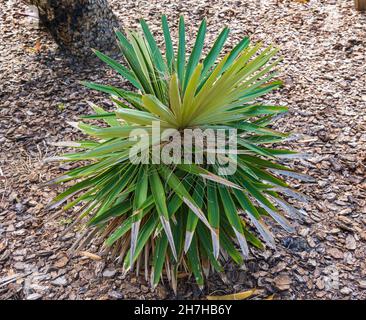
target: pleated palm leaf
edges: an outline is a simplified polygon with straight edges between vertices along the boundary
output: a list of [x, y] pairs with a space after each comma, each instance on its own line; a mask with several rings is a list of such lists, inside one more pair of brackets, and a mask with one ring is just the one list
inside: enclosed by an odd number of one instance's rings
[[[287, 107], [266, 105], [252, 101], [281, 86], [274, 69], [280, 59], [274, 59], [278, 50], [271, 47], [263, 48], [261, 44], [251, 45], [249, 39], [245, 38], [226, 54], [221, 53], [230, 29], [224, 28], [206, 56], [202, 57], [207, 22], [202, 20], [192, 52], [187, 54], [184, 19], [179, 20], [178, 51], [174, 50], [166, 17], [162, 16], [162, 25], [165, 43], [164, 57], [145, 21], [141, 20], [142, 33], [130, 31], [116, 33], [127, 67], [95, 50], [96, 55], [131, 83], [137, 90], [131, 91], [106, 85], [84, 82], [87, 87], [109, 94], [116, 108], [112, 113], [90, 103], [96, 114], [82, 117], [96, 121], [99, 125], [77, 122], [72, 125], [95, 139], [61, 145], [83, 148], [80, 152], [64, 155], [57, 160], [89, 162], [52, 181], [57, 183], [74, 181], [71, 187], [56, 197], [51, 204], [52, 209], [69, 200], [64, 209], [83, 205], [76, 221], [86, 221], [87, 235], [91, 239], [93, 234], [104, 241], [103, 248], [112, 248], [113, 256], [121, 261], [125, 271], [143, 268], [153, 287], [158, 284], [164, 273], [175, 291], [179, 272], [193, 274], [197, 283], [201, 288], [210, 270], [223, 271], [222, 261], [229, 257], [240, 266], [249, 255], [248, 243], [262, 249], [262, 241], [272, 248], [276, 243], [266, 220], [273, 219], [290, 233], [294, 229], [284, 215], [301, 216], [300, 212], [283, 199], [283, 195], [304, 199], [299, 193], [289, 187], [281, 176], [303, 177], [278, 162], [279, 158], [294, 157], [294, 151], [271, 148], [270, 144], [280, 142], [289, 135], [267, 127], [276, 116], [287, 111]], [[131, 139], [135, 129], [144, 129], [151, 140], [153, 121], [159, 121], [162, 128], [173, 128], [181, 131], [188, 128], [235, 129], [237, 142], [236, 173], [221, 177], [218, 172], [221, 165], [218, 161], [212, 164], [136, 164], [131, 162], [129, 155], [136, 142]], [[161, 142], [151, 141], [142, 147], [151, 151], [151, 145]]]

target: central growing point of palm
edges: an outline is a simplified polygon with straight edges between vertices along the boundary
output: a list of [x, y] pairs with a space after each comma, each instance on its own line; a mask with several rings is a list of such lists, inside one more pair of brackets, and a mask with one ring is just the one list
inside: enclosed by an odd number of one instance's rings
[[[162, 16], [162, 23], [165, 45], [164, 58], [145, 21], [141, 20], [142, 33], [129, 31], [116, 33], [127, 67], [97, 51], [96, 55], [131, 83], [137, 90], [130, 91], [106, 85], [84, 82], [87, 87], [109, 94], [116, 108], [112, 113], [90, 103], [96, 114], [84, 117], [101, 125], [92, 125], [81, 122], [72, 124], [95, 139], [87, 141], [73, 142], [69, 146], [83, 148], [81, 152], [63, 155], [62, 161], [89, 161], [53, 181], [58, 183], [74, 181], [73, 185], [53, 200], [51, 207], [56, 207], [68, 200], [65, 209], [81, 205], [78, 221], [85, 221], [87, 241], [103, 239], [102, 253], [111, 249], [111, 256], [123, 263], [124, 270], [143, 269], [153, 286], [157, 285], [164, 273], [175, 291], [179, 273], [193, 274], [197, 283], [201, 288], [210, 270], [223, 271], [222, 262], [229, 258], [241, 265], [249, 255], [248, 243], [262, 249], [263, 244], [255, 234], [255, 229], [267, 245], [273, 247], [276, 242], [265, 221], [273, 219], [289, 232], [294, 229], [281, 212], [299, 217], [299, 212], [283, 199], [283, 195], [304, 198], [281, 179], [281, 175], [299, 177], [291, 169], [277, 162], [278, 158], [293, 157], [294, 151], [270, 148], [270, 144], [282, 141], [288, 135], [268, 128], [271, 121], [279, 114], [287, 111], [286, 107], [253, 103], [255, 99], [280, 86], [282, 82], [271, 80], [277, 75], [273, 70], [279, 60], [273, 60], [278, 50], [268, 47], [263, 49], [261, 44], [252, 45], [246, 37], [225, 55], [221, 53], [229, 31], [225, 27], [205, 57], [201, 58], [206, 30], [206, 20], [201, 23], [194, 46], [190, 54], [186, 53], [185, 28], [183, 18], [179, 22], [178, 50], [174, 50], [166, 17]], [[129, 158], [129, 153], [135, 142], [131, 142], [131, 133], [137, 128], [145, 129], [151, 135], [152, 124], [158, 120], [162, 128], [235, 129], [237, 142], [236, 172], [232, 175], [219, 176], [220, 163], [207, 164], [133, 164]]]

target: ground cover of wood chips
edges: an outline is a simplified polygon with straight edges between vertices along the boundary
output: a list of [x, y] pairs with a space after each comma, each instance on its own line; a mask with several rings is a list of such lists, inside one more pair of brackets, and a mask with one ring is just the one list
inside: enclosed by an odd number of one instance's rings
[[[283, 145], [311, 155], [311, 157], [290, 161], [292, 167], [313, 177], [316, 182], [304, 183], [294, 180], [290, 183], [310, 199], [308, 204], [293, 203], [308, 213], [304, 221], [295, 221], [297, 234], [288, 235], [273, 224], [273, 231], [278, 235], [276, 250], [251, 250], [251, 257], [242, 270], [228, 262], [225, 266], [225, 277], [211, 275], [203, 292], [199, 291], [192, 278], [184, 278], [179, 285], [178, 297], [186, 299], [202, 299], [211, 294], [218, 295], [238, 292], [252, 288], [258, 288], [255, 300], [274, 294], [275, 299], [366, 299], [366, 185], [365, 176], [366, 154], [366, 15], [356, 12], [352, 1], [284, 1], [227, 1], [223, 0], [147, 1], [114, 1], [108, 1], [124, 27], [137, 27], [138, 19], [143, 16], [161, 41], [160, 16], [165, 12], [175, 33], [179, 15], [184, 14], [192, 44], [200, 19], [206, 17], [208, 21], [208, 44], [212, 41], [225, 24], [232, 29], [228, 44], [232, 45], [248, 34], [253, 41], [278, 44], [284, 59], [279, 72], [286, 86], [265, 98], [270, 102], [289, 106], [290, 112], [275, 124], [276, 129], [294, 132], [294, 139]], [[78, 116], [91, 112], [85, 101], [89, 100], [111, 107], [107, 97], [82, 87], [77, 81], [85, 79], [105, 83], [127, 86], [114, 72], [103, 66], [87, 66], [76, 63], [58, 51], [53, 41], [30, 15], [22, 1], [0, 1], [0, 299], [154, 299], [175, 298], [168, 286], [160, 285], [153, 292], [142, 275], [121, 275], [121, 266], [93, 255], [97, 253], [92, 245], [73, 256], [66, 254], [78, 236], [77, 228], [64, 232], [72, 220], [73, 212], [45, 211], [45, 207], [60, 188], [42, 187], [43, 183], [70, 168], [68, 164], [44, 163], [43, 159], [64, 151], [53, 146], [53, 142], [80, 138], [79, 134], [65, 122], [77, 120]]]

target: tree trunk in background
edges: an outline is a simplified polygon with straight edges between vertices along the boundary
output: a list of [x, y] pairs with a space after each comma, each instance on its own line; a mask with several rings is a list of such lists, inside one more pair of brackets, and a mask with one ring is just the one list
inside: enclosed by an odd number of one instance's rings
[[28, 0], [29, 3], [38, 7], [40, 20], [45, 27], [46, 27], [60, 47], [80, 59], [86, 60], [94, 55], [91, 50], [91, 48], [97, 49], [107, 54], [112, 54], [118, 51], [114, 29], [119, 27], [118, 21], [108, 4], [107, 0]]
[[366, 11], [366, 0], [355, 0], [355, 4], [356, 10], [362, 11]]

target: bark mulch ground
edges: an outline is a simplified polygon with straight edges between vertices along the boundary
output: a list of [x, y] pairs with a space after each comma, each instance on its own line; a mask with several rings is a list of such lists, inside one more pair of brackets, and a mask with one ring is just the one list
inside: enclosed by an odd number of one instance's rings
[[[305, 220], [296, 222], [297, 233], [290, 235], [273, 226], [277, 236], [277, 250], [253, 251], [245, 268], [240, 269], [228, 263], [225, 267], [225, 282], [217, 275], [211, 276], [204, 291], [200, 292], [196, 287], [193, 279], [184, 279], [179, 288], [179, 298], [203, 298], [208, 294], [222, 294], [236, 292], [255, 287], [260, 290], [257, 299], [275, 293], [276, 299], [366, 299], [366, 194], [365, 190], [366, 140], [366, 60], [366, 15], [354, 11], [352, 0], [309, 1], [305, 4], [292, 1], [205, 1], [201, 0], [171, 1], [113, 1], [111, 6], [125, 28], [136, 26], [139, 17], [144, 17], [155, 31], [160, 31], [160, 14], [167, 14], [175, 32], [179, 14], [185, 15], [191, 42], [197, 30], [199, 21], [206, 16], [208, 20], [208, 44], [225, 24], [231, 27], [230, 46], [247, 34], [255, 41], [278, 44], [284, 57], [280, 72], [286, 87], [266, 97], [270, 102], [290, 106], [290, 112], [276, 123], [277, 129], [294, 132], [296, 139], [286, 142], [285, 146], [310, 154], [310, 157], [291, 161], [291, 166], [315, 178], [315, 183], [301, 183], [293, 179], [292, 185], [311, 199], [308, 204], [294, 203], [308, 213]], [[81, 115], [90, 112], [86, 104], [86, 99], [109, 106], [107, 97], [82, 87], [77, 81], [86, 79], [106, 83], [124, 85], [115, 73], [103, 66], [85, 66], [74, 62], [60, 53], [52, 40], [39, 25], [22, 2], [0, 0], [0, 259], [0, 299], [138, 299], [175, 298], [169, 289], [161, 285], [153, 292], [142, 276], [131, 275], [123, 276], [119, 265], [80, 252], [72, 257], [66, 254], [77, 237], [78, 229], [63, 232], [72, 220], [73, 212], [50, 212], [43, 209], [59, 189], [41, 186], [44, 182], [68, 169], [68, 165], [43, 163], [44, 158], [62, 152], [50, 144], [57, 141], [78, 139], [78, 133], [65, 121], [74, 121]], [[92, 246], [84, 249], [95, 254]]]

